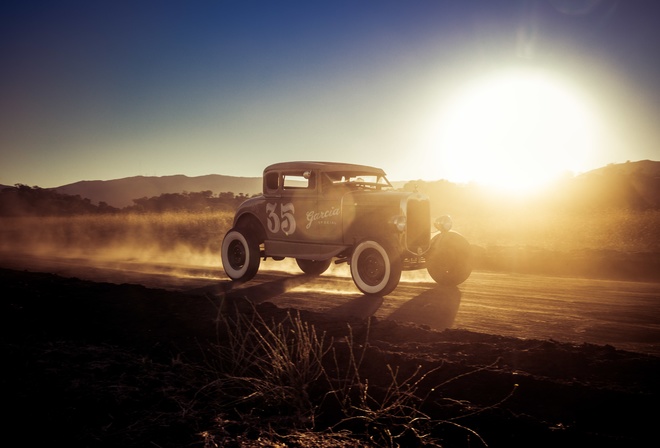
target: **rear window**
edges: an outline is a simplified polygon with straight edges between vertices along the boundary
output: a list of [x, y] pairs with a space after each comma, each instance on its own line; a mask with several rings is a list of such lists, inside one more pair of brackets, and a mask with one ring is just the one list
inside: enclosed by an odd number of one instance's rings
[[266, 173], [265, 182], [266, 190], [272, 192], [277, 191], [279, 187], [279, 173], [276, 172]]

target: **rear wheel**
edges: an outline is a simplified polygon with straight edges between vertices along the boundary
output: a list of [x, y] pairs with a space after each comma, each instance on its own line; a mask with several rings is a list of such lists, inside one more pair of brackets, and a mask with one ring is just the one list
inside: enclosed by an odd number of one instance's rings
[[223, 267], [226, 273], [232, 280], [241, 281], [248, 281], [256, 275], [260, 264], [259, 244], [256, 238], [246, 230], [242, 229], [231, 229], [225, 236], [222, 243], [221, 255]]
[[402, 268], [401, 260], [390, 246], [371, 240], [365, 240], [358, 244], [354, 250], [350, 260], [352, 277], [355, 284], [362, 293], [369, 295], [378, 295], [383, 296], [393, 291], [396, 287], [400, 279]]
[[295, 259], [300, 269], [306, 274], [316, 276], [320, 275], [326, 271], [329, 267], [331, 263], [331, 259], [325, 260], [315, 260], [299, 259]]
[[430, 276], [439, 284], [449, 286], [455, 286], [465, 281], [471, 273], [470, 245], [466, 239], [457, 232], [449, 231], [435, 236], [432, 241], [430, 254], [427, 260], [427, 270]]

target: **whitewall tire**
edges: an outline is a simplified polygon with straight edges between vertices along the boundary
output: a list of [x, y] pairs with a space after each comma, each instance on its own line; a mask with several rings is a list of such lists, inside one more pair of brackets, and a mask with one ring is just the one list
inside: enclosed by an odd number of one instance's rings
[[237, 229], [231, 229], [225, 236], [222, 243], [221, 255], [223, 267], [228, 277], [237, 281], [247, 281], [253, 278], [257, 273], [260, 263], [259, 245], [256, 239], [248, 233]]
[[373, 240], [365, 240], [358, 244], [355, 248], [351, 257], [350, 264], [352, 278], [355, 284], [362, 293], [369, 295], [378, 295], [383, 296], [394, 290], [399, 282], [401, 274], [401, 260], [393, 250], [387, 246]]

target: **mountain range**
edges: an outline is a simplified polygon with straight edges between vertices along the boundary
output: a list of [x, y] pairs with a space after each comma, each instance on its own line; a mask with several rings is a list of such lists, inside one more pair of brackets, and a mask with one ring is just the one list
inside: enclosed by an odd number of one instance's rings
[[258, 177], [238, 177], [213, 174], [204, 176], [190, 177], [183, 175], [176, 175], [155, 177], [139, 176], [104, 181], [100, 180], [90, 181], [82, 181], [54, 188], [59, 194], [78, 195], [90, 199], [92, 203], [104, 202], [114, 207], [121, 208], [132, 205], [134, 199], [157, 196], [167, 193], [174, 193], [211, 191], [215, 194], [225, 192], [242, 193], [248, 196], [258, 193], [262, 190], [262, 179]]

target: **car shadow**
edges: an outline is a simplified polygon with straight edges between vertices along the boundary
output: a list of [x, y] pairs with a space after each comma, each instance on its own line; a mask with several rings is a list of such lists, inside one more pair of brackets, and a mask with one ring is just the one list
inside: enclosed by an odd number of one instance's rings
[[[451, 327], [455, 320], [461, 301], [461, 291], [456, 287], [450, 287], [438, 285], [423, 292], [405, 302], [384, 318], [390, 320], [428, 326], [429, 328], [440, 331]], [[316, 276], [302, 274], [285, 277], [280, 277], [254, 285], [242, 287], [246, 283], [228, 281], [186, 291], [188, 294], [203, 295], [209, 297], [222, 297], [226, 304], [232, 303], [237, 304], [247, 301], [253, 304], [259, 304], [274, 299], [290, 290], [314, 280]], [[344, 303], [326, 311], [328, 315], [334, 316], [346, 319], [365, 319], [374, 315], [382, 307], [384, 300], [382, 296], [358, 295]]]
[[293, 276], [276, 278], [275, 280], [267, 281], [254, 285], [242, 287], [247, 282], [231, 281], [226, 281], [186, 291], [186, 293], [196, 295], [202, 295], [214, 297], [222, 297], [229, 300], [246, 299], [255, 304], [261, 303], [277, 297], [294, 288], [314, 280], [315, 276], [303, 274]]
[[435, 287], [425, 291], [403, 304], [389, 315], [385, 319], [401, 322], [408, 322], [420, 325], [425, 325], [435, 330], [441, 331], [451, 327], [455, 320], [460, 305], [461, 297], [461, 292], [457, 287], [435, 286]]
[[328, 316], [329, 315], [345, 318], [349, 318], [364, 319], [374, 315], [376, 311], [380, 308], [383, 302], [383, 297], [375, 296], [359, 295], [359, 296], [347, 302], [327, 311]]

